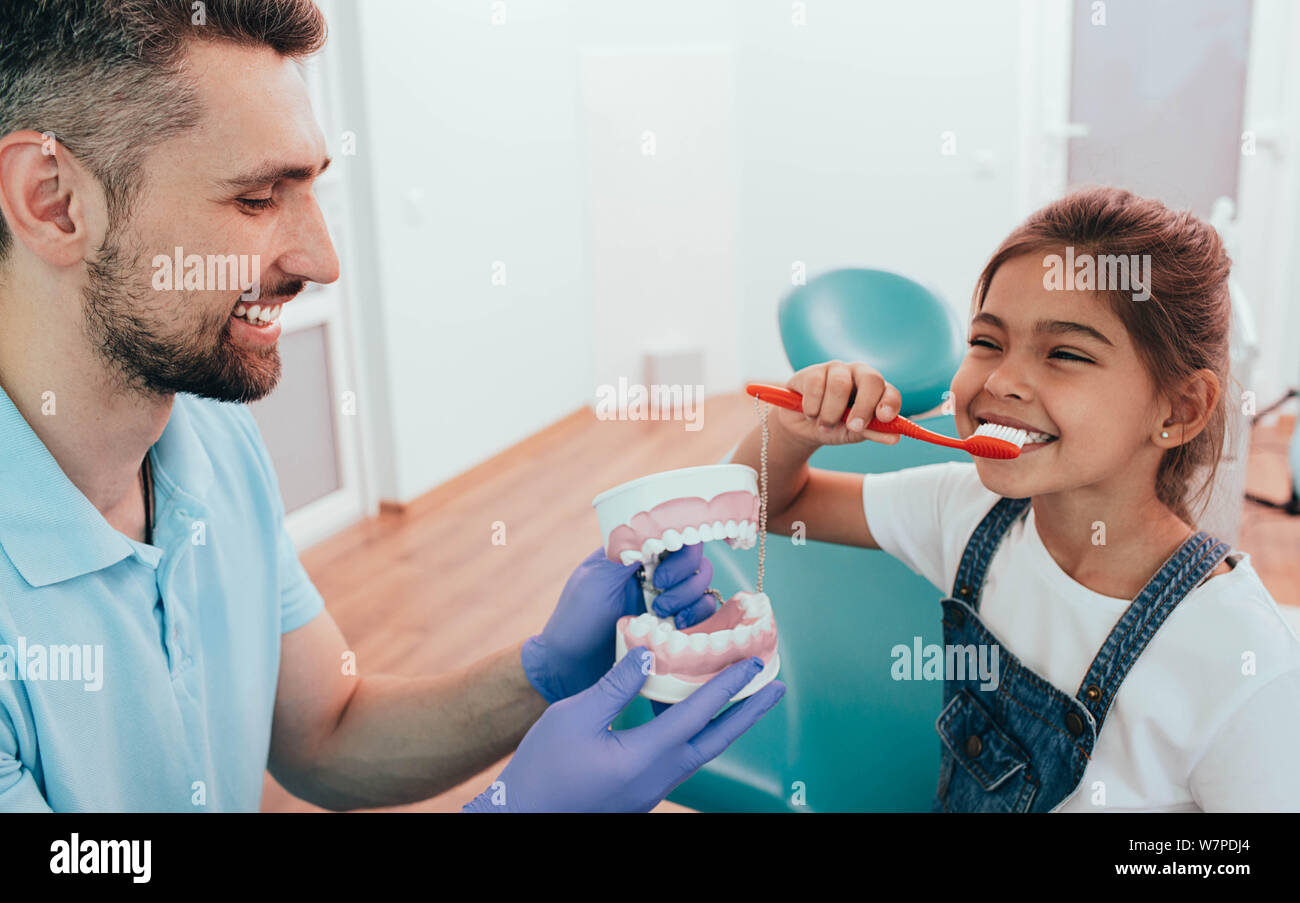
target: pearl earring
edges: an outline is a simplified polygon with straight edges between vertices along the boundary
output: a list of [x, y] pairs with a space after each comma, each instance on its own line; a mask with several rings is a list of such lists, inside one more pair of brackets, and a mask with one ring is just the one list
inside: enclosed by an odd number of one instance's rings
[[1165, 439], [1169, 438], [1169, 434], [1168, 431], [1162, 431], [1161, 433], [1161, 437]]

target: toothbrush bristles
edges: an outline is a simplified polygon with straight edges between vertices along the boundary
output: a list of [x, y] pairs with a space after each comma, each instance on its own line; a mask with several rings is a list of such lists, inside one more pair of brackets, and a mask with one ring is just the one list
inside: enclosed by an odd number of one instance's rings
[[1028, 433], [1021, 429], [997, 424], [985, 423], [978, 426], [975, 432], [967, 442], [969, 452], [987, 458], [1008, 459], [1018, 457], [1028, 437]]

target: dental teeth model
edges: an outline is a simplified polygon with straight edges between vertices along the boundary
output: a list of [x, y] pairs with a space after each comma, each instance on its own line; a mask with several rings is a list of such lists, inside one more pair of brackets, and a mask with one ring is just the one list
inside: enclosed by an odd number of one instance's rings
[[[766, 663], [764, 669], [732, 699], [748, 697], [774, 679], [780, 668], [776, 626], [769, 598], [762, 590], [762, 544], [766, 517], [752, 467], [728, 464], [688, 468], [649, 475], [606, 491], [593, 500], [609, 559], [623, 563], [642, 562], [646, 614], [622, 617], [616, 625], [616, 659], [620, 660], [635, 646], [647, 646], [654, 654], [654, 664], [640, 695], [665, 703], [678, 703], [731, 664], [756, 655]], [[737, 592], [705, 620], [684, 630], [677, 629], [672, 618], [659, 618], [650, 610], [654, 599], [653, 572], [663, 555], [691, 544], [725, 540], [732, 548], [748, 549], [760, 542], [760, 563], [758, 592]]]

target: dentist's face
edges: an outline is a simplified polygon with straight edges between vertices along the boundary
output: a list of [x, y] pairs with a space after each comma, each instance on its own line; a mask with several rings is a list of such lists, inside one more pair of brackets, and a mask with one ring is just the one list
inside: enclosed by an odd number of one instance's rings
[[[82, 296], [88, 339], [130, 387], [160, 394], [187, 392], [224, 401], [253, 401], [271, 392], [280, 377], [279, 324], [250, 322], [251, 304], [274, 315], [310, 281], [329, 283], [338, 277], [338, 262], [312, 191], [312, 181], [326, 162], [325, 142], [314, 119], [305, 86], [294, 64], [266, 48], [241, 48], [225, 43], [195, 43], [188, 49], [192, 75], [203, 107], [198, 127], [153, 149], [144, 161], [144, 183], [125, 224], [108, 237]], [[248, 285], [230, 277], [222, 287], [215, 277], [233, 259], [235, 270], [257, 278], [256, 299], [240, 300]], [[172, 259], [171, 285], [166, 285], [160, 257]], [[178, 246], [185, 266], [179, 272], [173, 267]], [[201, 263], [197, 277], [189, 257]]]
[[1154, 386], [1120, 320], [1094, 291], [1050, 290], [1043, 286], [1043, 256], [1032, 254], [1006, 261], [995, 273], [981, 309], [975, 310], [969, 330], [970, 346], [953, 382], [957, 427], [964, 438], [986, 420], [1031, 429], [1031, 437], [1018, 458], [1007, 460], [975, 459], [980, 478], [987, 488], [1009, 498], [1029, 497], [1085, 487], [1114, 490], [1153, 479], [1162, 451], [1151, 442], [1152, 429], [1159, 430]]

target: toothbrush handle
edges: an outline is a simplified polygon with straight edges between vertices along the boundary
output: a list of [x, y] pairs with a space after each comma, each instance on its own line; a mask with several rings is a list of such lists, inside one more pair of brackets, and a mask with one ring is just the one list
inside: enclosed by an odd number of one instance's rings
[[[888, 422], [883, 422], [874, 416], [866, 428], [874, 431], [899, 434], [930, 443], [947, 447], [965, 449], [965, 440], [957, 439], [939, 434], [922, 427], [900, 414]], [[763, 401], [794, 411], [802, 411], [802, 394], [785, 387], [761, 383], [748, 383], [745, 392]], [[852, 407], [846, 410], [841, 418], [841, 422], [847, 422]]]

